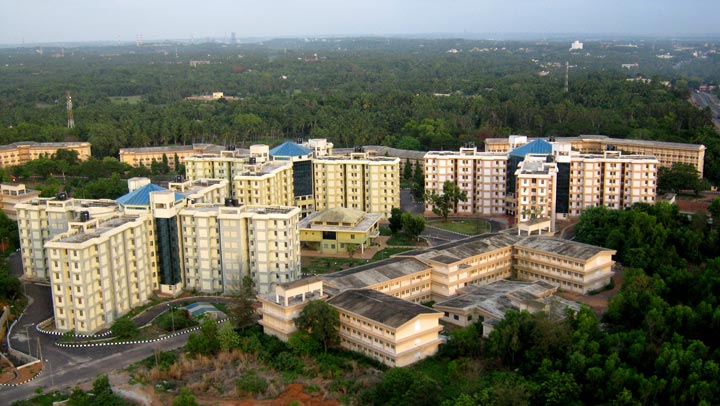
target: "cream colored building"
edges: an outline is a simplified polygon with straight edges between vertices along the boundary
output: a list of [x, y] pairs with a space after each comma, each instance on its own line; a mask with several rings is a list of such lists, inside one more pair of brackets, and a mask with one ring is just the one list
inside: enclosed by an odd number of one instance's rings
[[439, 301], [445, 300], [457, 294], [459, 289], [471, 285], [482, 285], [511, 277], [513, 266], [513, 245], [519, 238], [510, 234], [499, 233], [497, 234], [486, 234], [462, 240], [458, 243], [446, 244], [425, 250], [399, 254], [401, 256], [410, 255], [426, 264], [432, 268], [432, 300]]
[[42, 157], [52, 157], [59, 150], [67, 150], [76, 151], [78, 160], [83, 161], [88, 159], [91, 155], [91, 144], [87, 142], [46, 142], [40, 143], [32, 141], [24, 141], [0, 146], [0, 167], [6, 167], [20, 165]]
[[[589, 154], [601, 154], [609, 148], [629, 154], [652, 156], [658, 159], [660, 167], [669, 167], [676, 163], [688, 164], [694, 166], [702, 178], [706, 146], [699, 144], [691, 144], [655, 141], [613, 138], [603, 135], [581, 135], [577, 137], [555, 137], [551, 142], [571, 143], [573, 151]], [[491, 152], [506, 153], [517, 147], [535, 139], [524, 136], [512, 136], [508, 138], [490, 138], [485, 140], [485, 150]]]
[[147, 168], [151, 167], [153, 161], [161, 163], [164, 155], [167, 160], [170, 170], [175, 171], [175, 156], [177, 156], [180, 164], [184, 164], [186, 158], [200, 154], [207, 154], [218, 155], [225, 147], [209, 144], [194, 144], [192, 145], [160, 146], [158, 147], [122, 148], [119, 151], [119, 155], [120, 161], [134, 167], [140, 167], [141, 165]]
[[222, 179], [197, 179], [195, 180], [188, 180], [168, 183], [168, 189], [179, 193], [183, 195], [188, 199], [190, 204], [198, 205], [199, 204], [223, 204], [228, 197], [229, 189], [229, 181]]
[[612, 269], [614, 262], [612, 258], [616, 251], [600, 247], [550, 237], [536, 236], [530, 236], [522, 239], [514, 245], [515, 270], [518, 278], [531, 281], [542, 280], [553, 284], [565, 290], [583, 294], [605, 287], [613, 274]]
[[425, 358], [436, 354], [441, 341], [438, 334], [442, 329], [439, 323], [442, 313], [423, 305], [407, 301], [370, 289], [346, 290], [326, 301], [338, 310], [340, 322], [339, 334], [341, 347], [364, 354], [389, 366], [402, 367], [412, 364]]
[[279, 161], [271, 161], [266, 163], [246, 166], [244, 171], [236, 175], [232, 180], [233, 190], [232, 197], [238, 200], [239, 204], [248, 205], [268, 205], [291, 206], [295, 206], [295, 200], [293, 184], [293, 167], [291, 162]]
[[380, 213], [389, 219], [393, 207], [400, 207], [400, 158], [376, 157], [369, 157], [367, 153], [353, 153], [348, 157], [340, 157], [336, 156], [320, 158], [313, 160], [315, 209], [319, 211], [327, 208], [344, 207], [372, 213]]
[[569, 216], [578, 216], [588, 207], [604, 206], [611, 209], [622, 209], [630, 207], [636, 203], [654, 204], [656, 200], [657, 176], [659, 161], [653, 156], [624, 155], [619, 151], [607, 151], [601, 154], [573, 154], [570, 158]]
[[516, 219], [518, 223], [533, 220], [539, 218], [549, 218], [551, 222], [551, 232], [555, 229], [556, 208], [555, 210], [556, 197], [557, 177], [558, 168], [556, 163], [551, 160], [552, 156], [528, 154], [518, 167], [515, 173], [516, 181], [515, 199], [516, 209]]
[[200, 206], [183, 209], [179, 215], [182, 240], [182, 248], [185, 288], [210, 293], [218, 292], [233, 293], [240, 289], [243, 276], [250, 276], [255, 284], [256, 291], [260, 293], [270, 292], [276, 284], [290, 282], [300, 278], [301, 266], [298, 222], [300, 210], [295, 207], [269, 206]]
[[444, 302], [437, 303], [432, 307], [443, 312], [442, 322], [460, 327], [466, 327], [481, 320], [483, 324], [483, 336], [488, 337], [497, 323], [503, 319], [507, 311], [527, 311], [531, 313], [542, 311], [546, 312], [552, 320], [563, 320], [566, 316], [567, 309], [576, 312], [581, 309], [581, 304], [569, 301], [554, 295], [558, 288], [556, 285], [541, 281], [529, 282], [502, 280], [481, 286], [469, 286], [460, 290], [460, 295]]
[[306, 142], [301, 144], [303, 146], [312, 150], [314, 158], [320, 158], [333, 155], [333, 151], [334, 143], [329, 142], [325, 139], [310, 139]]
[[274, 291], [256, 296], [261, 305], [259, 312], [262, 316], [258, 323], [263, 326], [265, 334], [276, 336], [283, 341], [287, 342], [292, 334], [297, 330], [293, 320], [299, 316], [304, 308], [310, 300], [325, 300], [329, 297], [324, 291], [323, 282], [320, 277], [316, 276], [274, 286]]
[[148, 302], [153, 290], [153, 276], [156, 271], [152, 235], [147, 231], [151, 229], [152, 219], [148, 215], [138, 216], [114, 215], [103, 219], [84, 218], [69, 224], [70, 230], [57, 236], [44, 245], [47, 252], [56, 328], [60, 331], [74, 331], [79, 334], [91, 334], [110, 327], [115, 320], [131, 310]]
[[0, 186], [0, 209], [12, 220], [17, 220], [17, 212], [15, 208], [17, 204], [29, 202], [31, 200], [36, 199], [40, 196], [40, 191], [25, 188], [27, 187], [23, 184], [3, 183]]
[[[462, 148], [458, 151], [429, 151], [424, 158], [425, 188], [426, 193], [442, 194], [443, 188], [446, 181], [451, 181], [467, 194], [467, 201], [458, 203], [454, 214], [463, 215], [479, 214], [484, 215], [500, 215], [505, 213], [505, 203], [507, 167], [508, 154], [488, 153], [478, 152], [474, 146], [467, 148]], [[432, 215], [433, 206], [426, 203], [425, 210], [425, 215]]]
[[339, 207], [312, 213], [300, 221], [300, 240], [303, 245], [323, 253], [348, 253], [348, 246], [354, 247], [358, 252], [363, 253], [365, 249], [370, 247], [379, 234], [379, 222], [382, 217], [382, 214], [365, 213], [358, 210]]
[[40, 198], [16, 205], [18, 227], [23, 267], [23, 278], [33, 280], [49, 280], [49, 272], [44, 245], [49, 240], [60, 234], [68, 231], [70, 223], [79, 219], [82, 212], [86, 212], [94, 218], [112, 215], [119, 212], [119, 205], [113, 200], [90, 200], [68, 199], [62, 193], [56, 198]]

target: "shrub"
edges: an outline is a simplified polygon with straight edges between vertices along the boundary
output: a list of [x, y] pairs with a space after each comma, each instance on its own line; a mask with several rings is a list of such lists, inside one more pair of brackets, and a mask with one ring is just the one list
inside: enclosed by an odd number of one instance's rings
[[235, 381], [236, 389], [240, 392], [251, 394], [264, 394], [268, 387], [268, 383], [266, 379], [262, 377], [257, 375], [256, 371], [249, 371]]

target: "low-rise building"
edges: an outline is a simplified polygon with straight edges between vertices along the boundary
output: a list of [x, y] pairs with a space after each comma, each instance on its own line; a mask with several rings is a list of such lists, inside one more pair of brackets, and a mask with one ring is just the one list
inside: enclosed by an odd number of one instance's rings
[[50, 158], [56, 154], [58, 150], [68, 150], [77, 152], [77, 158], [81, 161], [87, 160], [91, 155], [91, 144], [87, 142], [45, 142], [24, 141], [0, 146], [0, 167], [5, 167], [21, 165], [33, 160], [43, 157]]
[[436, 353], [441, 342], [438, 334], [442, 329], [438, 321], [443, 314], [431, 308], [370, 289], [357, 289], [342, 292], [326, 301], [338, 310], [340, 322], [339, 334], [341, 347], [364, 354], [389, 366], [400, 367], [409, 365]]
[[432, 307], [443, 312], [442, 322], [462, 328], [479, 321], [483, 322], [483, 336], [488, 337], [497, 323], [503, 319], [509, 310], [534, 312], [545, 311], [552, 319], [559, 320], [564, 319], [566, 308], [578, 312], [582, 306], [578, 303], [569, 301], [554, 295], [558, 288], [556, 285], [541, 281], [529, 282], [502, 280], [490, 284], [479, 286], [469, 286], [461, 289], [458, 296], [443, 302], [437, 303]]
[[357, 210], [339, 207], [312, 213], [300, 222], [300, 240], [303, 245], [322, 253], [343, 253], [348, 252], [348, 246], [363, 253], [366, 248], [370, 247], [379, 234], [379, 222], [382, 217], [382, 214], [367, 213]]
[[192, 145], [180, 145], [151, 147], [129, 148], [121, 148], [119, 151], [119, 157], [120, 161], [134, 167], [138, 167], [143, 166], [149, 169], [153, 162], [160, 163], [166, 161], [171, 171], [176, 171], [176, 159], [179, 164], [184, 164], [187, 157], [202, 154], [218, 155], [225, 147], [212, 144], [194, 144]]

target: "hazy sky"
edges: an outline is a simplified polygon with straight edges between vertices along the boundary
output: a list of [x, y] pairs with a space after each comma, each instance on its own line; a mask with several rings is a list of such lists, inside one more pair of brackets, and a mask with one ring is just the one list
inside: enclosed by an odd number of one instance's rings
[[112, 40], [134, 41], [139, 32], [145, 40], [157, 39], [227, 37], [234, 31], [238, 38], [260, 36], [369, 35], [440, 33], [535, 33], [636, 34], [654, 36], [720, 35], [720, 25], [716, 22], [720, 13], [720, 0], [377, 0], [352, 1], [342, 0], [118, 0], [0, 0], [0, 43]]

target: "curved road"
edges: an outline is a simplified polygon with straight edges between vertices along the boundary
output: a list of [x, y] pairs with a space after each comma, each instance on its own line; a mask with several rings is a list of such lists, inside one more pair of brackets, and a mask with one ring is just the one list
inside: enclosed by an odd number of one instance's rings
[[[42, 358], [46, 361], [44, 370], [38, 378], [26, 384], [15, 387], [0, 387], [0, 404], [7, 404], [33, 396], [35, 389], [42, 387], [46, 389], [51, 387], [58, 388], [71, 387], [82, 381], [94, 379], [97, 375], [121, 368], [152, 355], [155, 350], [167, 351], [186, 345], [188, 333], [152, 343], [83, 348], [63, 348], [53, 345], [60, 337], [40, 333], [35, 330], [36, 324], [52, 317], [52, 308], [50, 287], [46, 285], [28, 283], [24, 283], [27, 295], [34, 300], [14, 325], [10, 334], [10, 345], [16, 350], [39, 358], [38, 352], [42, 352]], [[133, 319], [140, 326], [148, 323], [158, 315], [167, 310], [167, 303], [208, 299], [225, 302], [231, 301], [231, 298], [213, 297], [182, 298], [160, 304], [150, 309]], [[12, 273], [23, 272], [19, 254], [13, 254], [10, 259]]]

